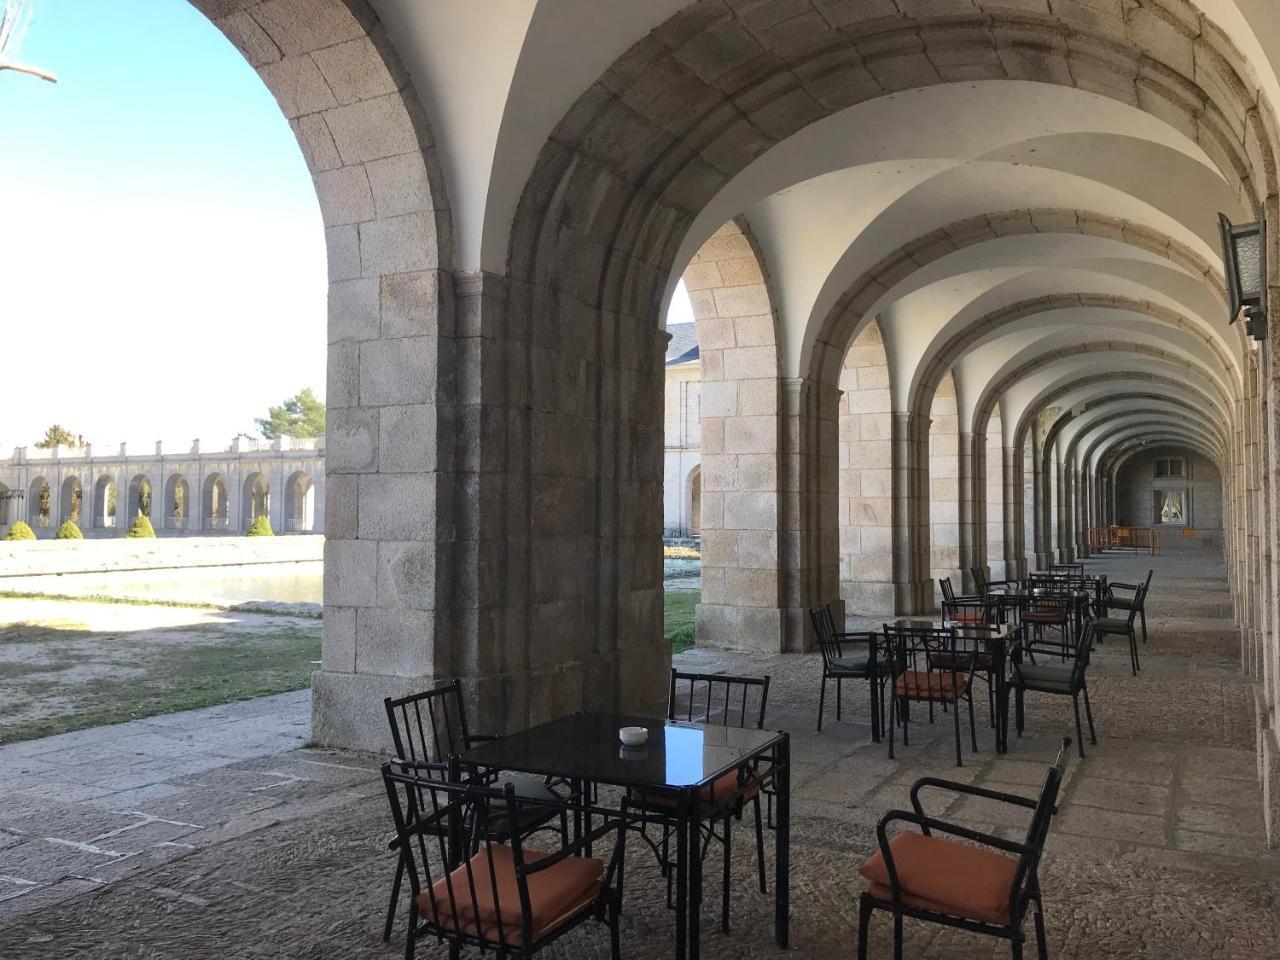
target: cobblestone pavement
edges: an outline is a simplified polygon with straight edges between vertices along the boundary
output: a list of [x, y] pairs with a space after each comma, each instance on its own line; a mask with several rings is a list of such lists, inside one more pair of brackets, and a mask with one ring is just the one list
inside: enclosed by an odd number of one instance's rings
[[[284, 696], [17, 745], [0, 752], [0, 958], [79, 958], [388, 958], [402, 951], [379, 940], [392, 866], [384, 848], [390, 827], [373, 756], [294, 747], [305, 734], [306, 695]], [[1279, 955], [1280, 858], [1264, 849], [1248, 687], [1240, 678], [1220, 558], [1183, 554], [1155, 559], [1115, 557], [1091, 561], [1089, 567], [1132, 581], [1156, 565], [1144, 671], [1132, 679], [1118, 642], [1102, 648], [1090, 687], [1101, 742], [1082, 763], [1073, 759], [1042, 873], [1051, 957], [1087, 960], [1259, 960]], [[1059, 738], [1072, 728], [1070, 705], [1061, 699], [1030, 699], [1026, 735], [997, 761], [980, 712], [980, 751], [954, 768], [949, 723], [915, 725], [912, 745], [892, 761], [871, 741], [863, 688], [848, 689], [845, 719], [815, 734], [818, 662], [814, 656], [743, 656], [696, 650], [680, 656], [684, 665], [771, 673], [770, 725], [793, 731], [795, 759], [792, 902], [794, 955], [807, 958], [850, 957], [856, 928], [857, 865], [870, 849], [874, 823], [884, 810], [905, 804], [909, 782], [927, 772], [1034, 794]], [[751, 843], [735, 845], [734, 930], [726, 937], [715, 929], [719, 888], [708, 881], [703, 954], [711, 959], [780, 956], [771, 943], [769, 901], [754, 890]], [[637, 846], [630, 850], [623, 955], [632, 959], [672, 956], [672, 917], [662, 904], [662, 885], [650, 858]], [[986, 958], [1007, 955], [1007, 948], [985, 938], [908, 922], [908, 958]], [[967, 798], [942, 805], [942, 815], [1017, 837], [1023, 824], [995, 805]], [[608, 955], [604, 929], [587, 924], [549, 952], [565, 959]], [[889, 957], [889, 923], [880, 915], [873, 930], [872, 957]], [[719, 851], [711, 851], [707, 870], [717, 877]], [[424, 945], [419, 957], [445, 956]]]

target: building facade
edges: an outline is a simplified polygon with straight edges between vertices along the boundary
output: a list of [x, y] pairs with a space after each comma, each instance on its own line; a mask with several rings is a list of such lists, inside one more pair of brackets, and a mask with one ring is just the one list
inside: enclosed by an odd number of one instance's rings
[[245, 532], [256, 517], [265, 515], [276, 533], [323, 533], [325, 491], [324, 440], [281, 439], [273, 441], [235, 440], [227, 450], [203, 451], [198, 439], [186, 451], [167, 451], [159, 441], [149, 452], [130, 451], [124, 443], [110, 452], [92, 447], [39, 449], [20, 447], [0, 463], [0, 532], [19, 519], [27, 522], [39, 537], [52, 537], [61, 523], [73, 519], [87, 537], [124, 535], [140, 514], [147, 514], [158, 535], [204, 535]]

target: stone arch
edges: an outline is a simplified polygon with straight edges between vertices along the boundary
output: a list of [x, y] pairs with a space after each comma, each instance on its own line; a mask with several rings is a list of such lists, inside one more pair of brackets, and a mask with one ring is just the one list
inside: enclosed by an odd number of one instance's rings
[[116, 518], [116, 512], [119, 508], [118, 502], [114, 502], [118, 496], [117, 486], [114, 477], [105, 474], [99, 476], [95, 483], [94, 490], [92, 514], [92, 524], [95, 529], [102, 529], [115, 526]]
[[242, 485], [241, 508], [241, 529], [246, 531], [257, 516], [269, 516], [271, 493], [269, 481], [266, 475], [258, 471], [252, 471], [244, 477]]
[[719, 647], [779, 648], [784, 631], [779, 558], [781, 520], [778, 420], [781, 399], [777, 316], [770, 293], [766, 266], [745, 218], [740, 217], [720, 227], [695, 255], [683, 274], [695, 319], [702, 373], [699, 535], [702, 541], [702, 592], [696, 615], [698, 643]]
[[132, 477], [129, 484], [127, 502], [126, 525], [130, 525], [141, 515], [146, 515], [152, 522], [153, 526], [158, 525], [155, 516], [154, 487], [147, 475], [140, 473]]
[[27, 493], [27, 521], [34, 530], [46, 528], [52, 523], [54, 507], [52, 500], [52, 491], [46, 477], [41, 475], [31, 479]]
[[10, 516], [12, 512], [11, 504], [10, 489], [5, 483], [0, 482], [0, 527], [7, 527], [10, 523]]
[[204, 520], [204, 530], [225, 530], [230, 528], [230, 507], [227, 482], [222, 474], [216, 472], [208, 475], [205, 479], [200, 513]]
[[83, 492], [79, 477], [72, 475], [64, 477], [59, 493], [58, 502], [58, 520], [59, 524], [72, 521], [81, 527], [84, 513]]
[[887, 349], [879, 322], [872, 320], [858, 334], [846, 354], [840, 380], [841, 397], [839, 422], [840, 586], [842, 600], [858, 612], [895, 612], [899, 607], [894, 578], [895, 565], [893, 528], [895, 523], [893, 409]]
[[[423, 688], [440, 675], [457, 675], [445, 644], [433, 644], [435, 604], [457, 604], [465, 594], [463, 566], [448, 559], [458, 594], [442, 599], [435, 590], [436, 517], [477, 511], [471, 481], [440, 480], [439, 474], [454, 467], [452, 458], [437, 458], [435, 449], [474, 446], [480, 417], [454, 410], [465, 402], [455, 368], [469, 356], [455, 346], [452, 232], [447, 197], [427, 117], [414, 86], [376, 13], [366, 0], [249, 3], [238, 0], [190, 0], [241, 52], [276, 99], [292, 128], [313, 177], [326, 233], [328, 272], [326, 567], [343, 573], [325, 580], [326, 623], [323, 667], [313, 678], [313, 738], [319, 743], [377, 749], [386, 735], [381, 699]], [[394, 588], [373, 591], [380, 576]], [[423, 597], [434, 598], [425, 612]]]
[[701, 523], [703, 497], [702, 486], [702, 472], [700, 464], [695, 464], [689, 472], [686, 481], [689, 528], [690, 534], [695, 537], [701, 537], [702, 528]]
[[285, 480], [284, 490], [285, 532], [311, 532], [314, 528], [316, 487], [309, 473], [304, 470], [297, 470]]
[[[914, 272], [957, 251], [1001, 237], [1049, 233], [1075, 234], [1118, 240], [1147, 252], [1157, 254], [1191, 275], [1202, 278], [1225, 306], [1225, 286], [1221, 271], [1186, 244], [1144, 224], [1082, 209], [1045, 208], [991, 213], [971, 217], [924, 234], [890, 254], [857, 278], [826, 316], [817, 341], [824, 349], [815, 350], [812, 376], [827, 378], [833, 355], [827, 345], [839, 343], [902, 280]], [[938, 353], [916, 375], [922, 385], [946, 372], [969, 338], [970, 327]], [[1001, 313], [1015, 309], [1011, 306], [992, 315], [991, 322], [999, 322]], [[1242, 330], [1234, 331], [1240, 346], [1247, 344]]]
[[183, 475], [175, 472], [168, 477], [165, 484], [163, 503], [157, 513], [165, 529], [187, 530], [193, 514], [191, 499], [190, 485]]
[[[657, 635], [657, 596], [651, 580], [626, 558], [656, 555], [659, 527], [642, 519], [659, 495], [656, 405], [647, 396], [661, 383], [660, 350], [654, 336], [664, 294], [684, 232], [713, 195], [756, 158], [803, 127], [850, 105], [896, 91], [977, 77], [1032, 80], [1081, 87], [1158, 115], [1202, 144], [1253, 207], [1271, 192], [1270, 136], [1252, 136], [1257, 149], [1246, 150], [1247, 130], [1269, 133], [1270, 111], [1258, 105], [1256, 84], [1237, 73], [1238, 56], [1221, 35], [1180, 19], [1157, 0], [1144, 0], [1112, 18], [1089, 7], [1078, 20], [981, 4], [972, 16], [858, 18], [827, 4], [798, 4], [784, 24], [755, 7], [706, 2], [686, 6], [629, 49], [569, 108], [540, 153], [512, 218], [508, 247], [507, 312], [516, 329], [554, 330], [553, 339], [591, 344], [592, 370], [586, 378], [595, 442], [583, 455], [595, 465], [596, 480], [573, 491], [596, 505], [589, 523], [592, 573], [574, 599], [589, 611], [588, 645], [633, 663], [662, 654], [648, 638]], [[794, 521], [784, 521], [788, 570], [798, 607], [834, 597], [838, 585], [837, 392], [834, 385], [848, 340], [838, 344], [829, 379], [805, 377], [785, 391], [782, 437], [786, 489], [796, 491]], [[662, 670], [644, 667], [644, 682], [629, 689], [660, 703]], [[534, 386], [533, 406], [555, 417], [563, 403], [552, 391]], [[798, 20], [816, 25], [818, 41], [795, 34]], [[578, 377], [577, 358], [556, 358], [568, 378]], [[646, 385], [632, 392], [615, 389], [620, 378]], [[788, 635], [786, 646], [803, 646], [802, 633]], [[804, 623], [798, 608], [789, 608], [788, 619]], [[1158, 22], [1162, 31], [1157, 43], [1148, 29]], [[542, 355], [530, 348], [535, 370]], [[530, 552], [515, 565], [529, 566]]]

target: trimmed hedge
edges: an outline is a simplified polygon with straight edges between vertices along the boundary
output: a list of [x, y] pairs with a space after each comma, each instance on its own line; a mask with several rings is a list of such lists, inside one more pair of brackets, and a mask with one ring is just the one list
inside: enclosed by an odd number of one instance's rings
[[82, 532], [75, 522], [71, 520], [66, 520], [58, 529], [55, 535], [55, 539], [62, 540], [84, 539]]
[[7, 541], [32, 540], [36, 540], [37, 536], [29, 525], [20, 520], [14, 522], [7, 533], [4, 538]]
[[156, 534], [151, 522], [146, 515], [140, 514], [126, 534], [127, 538], [155, 538]]
[[246, 532], [246, 536], [274, 536], [274, 532], [266, 515], [262, 514], [254, 518], [250, 526]]

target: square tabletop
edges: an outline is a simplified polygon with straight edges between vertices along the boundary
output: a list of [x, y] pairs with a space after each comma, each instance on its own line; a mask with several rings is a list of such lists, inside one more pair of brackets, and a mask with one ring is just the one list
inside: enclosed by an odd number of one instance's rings
[[903, 629], [945, 629], [953, 627], [958, 637], [976, 636], [983, 639], [1002, 638], [1006, 639], [1018, 629], [1017, 625], [1003, 624], [974, 624], [959, 622], [953, 623], [942, 618], [933, 619], [917, 618], [900, 618], [887, 622], [888, 626]]
[[[571, 714], [476, 746], [458, 755], [465, 766], [489, 766], [506, 770], [633, 787], [677, 788], [702, 786], [771, 748], [785, 736], [779, 732], [673, 721], [661, 718], [583, 712]], [[638, 748], [622, 747], [618, 731], [623, 726], [644, 726], [648, 731], [648, 743]]]

